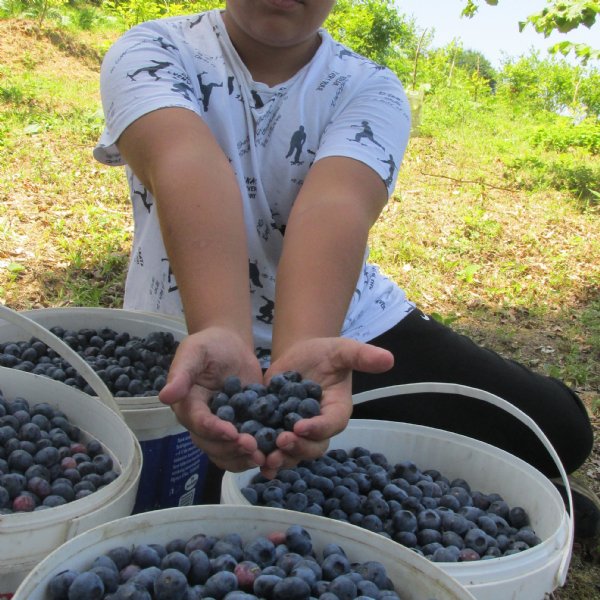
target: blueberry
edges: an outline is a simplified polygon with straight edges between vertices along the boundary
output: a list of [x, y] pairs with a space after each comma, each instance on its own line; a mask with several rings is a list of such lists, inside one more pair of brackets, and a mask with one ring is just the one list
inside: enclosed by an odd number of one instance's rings
[[0, 486], [0, 509], [5, 509], [10, 508], [11, 504], [11, 500], [9, 492], [4, 487]]
[[189, 555], [189, 554], [195, 550], [202, 550], [208, 554], [216, 542], [217, 538], [213, 536], [206, 535], [201, 533], [193, 536], [187, 541], [185, 548], [185, 553]]
[[300, 416], [304, 418], [310, 418], [316, 416], [320, 413], [320, 404], [316, 399], [312, 398], [304, 398], [300, 403], [297, 411]]
[[215, 414], [219, 419], [233, 423], [235, 420], [235, 411], [233, 407], [229, 405], [225, 405], [218, 408]]
[[464, 537], [465, 545], [470, 548], [476, 551], [480, 556], [484, 554], [487, 549], [489, 545], [488, 537], [486, 533], [482, 530], [478, 528], [473, 528], [466, 533]]
[[55, 494], [50, 494], [43, 499], [42, 505], [51, 508], [58, 506], [62, 506], [68, 502], [62, 497]]
[[414, 462], [405, 460], [397, 463], [394, 468], [394, 477], [400, 477], [406, 480], [410, 484], [416, 484], [420, 479], [420, 472], [418, 468]]
[[227, 376], [223, 382], [222, 391], [230, 397], [237, 393], [242, 391], [242, 386], [239, 377], [233, 376]]
[[57, 448], [53, 446], [49, 446], [39, 450], [34, 456], [33, 458], [36, 463], [41, 465], [50, 466], [58, 462], [59, 462], [59, 452]]
[[284, 503], [284, 507], [289, 510], [294, 510], [300, 512], [304, 511], [308, 505], [308, 499], [306, 495], [302, 493], [294, 493], [287, 496]]
[[154, 596], [155, 600], [183, 600], [186, 598], [188, 585], [187, 580], [184, 574], [175, 568], [165, 568], [158, 576], [154, 582]]
[[530, 547], [536, 546], [541, 543], [541, 540], [530, 527], [523, 527], [517, 532], [515, 536], [515, 540], [526, 543]]
[[328, 592], [333, 594], [340, 600], [353, 600], [357, 594], [357, 587], [354, 581], [348, 575], [341, 575], [332, 580], [328, 588]]
[[189, 553], [190, 569], [188, 575], [189, 579], [192, 584], [204, 584], [210, 575], [211, 573], [211, 564], [207, 554], [203, 550], [197, 549]]
[[68, 502], [73, 501], [76, 491], [77, 491], [71, 481], [65, 478], [59, 478], [54, 480], [51, 486], [51, 493], [62, 497]]
[[259, 536], [244, 546], [244, 559], [258, 564], [262, 568], [268, 567], [274, 564], [275, 560], [275, 546], [271, 540], [263, 536]]
[[295, 424], [303, 418], [299, 413], [291, 412], [283, 415], [283, 429], [287, 431], [293, 431]]
[[118, 574], [119, 569], [117, 567], [115, 563], [108, 555], [104, 554], [95, 558], [90, 568], [99, 567], [104, 567], [112, 570]]
[[261, 573], [261, 569], [258, 564], [252, 561], [247, 561], [243, 560], [236, 565], [234, 569], [234, 573], [237, 578], [238, 584], [238, 588], [242, 590], [251, 591], [253, 590], [255, 580]]
[[130, 579], [130, 582], [135, 584], [140, 587], [142, 587], [148, 591], [148, 592], [152, 592], [154, 589], [154, 584], [156, 580], [161, 573], [161, 569], [157, 567], [149, 567], [142, 569]]
[[323, 578], [330, 581], [341, 575], [349, 573], [351, 569], [350, 562], [341, 549], [338, 547], [332, 549], [332, 553], [324, 557], [321, 565], [323, 574]]
[[134, 581], [129, 581], [121, 585], [120, 585], [116, 592], [112, 595], [111, 600], [152, 600], [152, 594], [141, 584]]
[[278, 398], [272, 394], [265, 395], [267, 396], [259, 397], [248, 409], [248, 416], [253, 419], [263, 423], [275, 412], [279, 404]]
[[429, 509], [427, 509], [420, 512], [417, 516], [417, 524], [419, 529], [430, 529], [439, 530], [441, 526], [441, 517], [437, 511]]
[[298, 411], [298, 408], [301, 402], [300, 398], [294, 396], [290, 396], [281, 403], [280, 405], [285, 415], [286, 414], [292, 413]]
[[308, 555], [312, 550], [312, 541], [310, 535], [306, 529], [298, 525], [292, 525], [285, 531], [285, 543], [291, 552], [296, 552], [301, 555]]
[[275, 429], [268, 427], [264, 427], [256, 432], [255, 437], [257, 444], [259, 450], [265, 454], [271, 453], [276, 447], [277, 433]]
[[253, 593], [260, 598], [272, 598], [273, 590], [276, 584], [282, 581], [282, 577], [274, 574], [266, 574], [262, 573], [256, 578], [253, 585]]
[[30, 467], [34, 464], [34, 457], [30, 454], [24, 450], [17, 449], [9, 454], [7, 461], [10, 469], [16, 471], [23, 473]]
[[514, 507], [509, 510], [508, 519], [507, 519], [510, 525], [518, 529], [528, 526], [530, 522], [527, 512], [521, 507]]
[[116, 591], [118, 587], [119, 583], [119, 575], [117, 569], [112, 569], [106, 566], [94, 566], [88, 571], [95, 574], [101, 579], [105, 592], [112, 593]]
[[210, 576], [205, 583], [205, 593], [207, 597], [213, 598], [216, 600], [220, 600], [226, 596], [229, 592], [236, 591], [238, 587], [238, 583], [236, 575], [230, 571], [220, 571]]
[[185, 576], [189, 573], [191, 566], [191, 562], [188, 556], [183, 553], [179, 552], [171, 552], [166, 555], [161, 561], [160, 568], [163, 570], [170, 568], [174, 568], [180, 570]]
[[392, 536], [395, 541], [407, 547], [412, 548], [416, 547], [418, 544], [418, 542], [416, 534], [412, 532], [402, 531], [397, 531]]
[[418, 524], [416, 516], [410, 511], [406, 510], [401, 511], [396, 513], [392, 516], [392, 521], [394, 529], [399, 532], [409, 532], [413, 533], [417, 531]]
[[446, 547], [453, 546], [459, 549], [463, 549], [465, 545], [463, 537], [452, 531], [444, 531], [442, 534], [442, 539], [441, 541], [442, 545]]
[[273, 376], [270, 381], [268, 386], [268, 390], [273, 393], [278, 393], [281, 389], [288, 381], [284, 374], [280, 373]]
[[441, 543], [442, 535], [440, 531], [433, 529], [426, 528], [420, 530], [416, 532], [418, 543], [423, 546], [433, 543]]
[[70, 586], [80, 573], [70, 569], [66, 570], [62, 571], [52, 577], [48, 584], [47, 589], [50, 600], [63, 600], [68, 599], [68, 590]]
[[304, 379], [300, 382], [305, 390], [308, 397], [316, 398], [316, 400], [320, 400], [322, 396], [322, 387], [316, 382], [309, 379]]
[[13, 499], [12, 506], [12, 510], [15, 512], [30, 512], [34, 510], [39, 503], [39, 500], [37, 500], [36, 496], [26, 491], [23, 491], [17, 496]]
[[444, 494], [439, 498], [438, 505], [457, 511], [461, 508], [461, 504], [459, 500], [455, 495], [451, 494]]
[[309, 600], [311, 593], [310, 585], [305, 581], [299, 577], [287, 577], [277, 582], [273, 588], [272, 593], [273, 600]]
[[508, 505], [505, 501], [501, 500], [496, 500], [491, 503], [487, 512], [495, 514], [502, 517], [503, 519], [508, 520], [509, 518], [510, 509]]
[[68, 591], [68, 600], [80, 600], [84, 598], [87, 600], [94, 600], [103, 598], [105, 589], [102, 580], [97, 574], [90, 571], [86, 571], [78, 575], [71, 584]]
[[144, 568], [152, 566], [160, 566], [161, 560], [159, 553], [149, 545], [145, 544], [139, 544], [133, 549], [131, 557], [131, 562], [141, 568]]

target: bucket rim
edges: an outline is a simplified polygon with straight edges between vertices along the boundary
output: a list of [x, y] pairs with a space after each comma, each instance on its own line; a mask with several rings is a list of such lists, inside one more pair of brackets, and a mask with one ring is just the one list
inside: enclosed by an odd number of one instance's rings
[[[356, 542], [363, 540], [373, 548], [378, 547], [389, 551], [389, 556], [395, 555], [400, 557], [399, 562], [411, 570], [411, 574], [435, 576], [435, 581], [450, 598], [460, 597], [465, 600], [475, 600], [475, 596], [454, 577], [426, 559], [392, 541], [353, 525], [340, 523], [325, 517], [270, 507], [217, 504], [167, 508], [124, 517], [93, 528], [73, 538], [52, 552], [31, 571], [16, 591], [13, 600], [26, 600], [23, 594], [33, 590], [44, 583], [52, 574], [64, 567], [58, 564], [61, 555], [69, 550], [71, 556], [83, 554], [87, 550], [100, 544], [107, 545], [111, 539], [127, 533], [151, 534], [152, 529], [190, 522], [198, 523], [198, 530], [190, 534], [202, 533], [200, 522], [205, 521], [212, 524], [227, 523], [240, 518], [240, 511], [246, 511], [250, 514], [244, 520], [258, 530], [262, 524], [266, 527], [286, 527], [293, 524], [295, 515], [301, 514], [302, 526], [309, 530], [317, 530]], [[343, 546], [343, 540], [338, 543]]]

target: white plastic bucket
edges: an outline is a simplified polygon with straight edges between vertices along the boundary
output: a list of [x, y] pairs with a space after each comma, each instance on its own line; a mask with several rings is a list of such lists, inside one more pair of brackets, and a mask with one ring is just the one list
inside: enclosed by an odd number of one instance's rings
[[[529, 514], [532, 526], [542, 540], [541, 544], [518, 554], [486, 560], [456, 563], [435, 563], [463, 585], [479, 600], [541, 600], [565, 582], [570, 559], [573, 539], [573, 523], [555, 486], [539, 471], [522, 460], [493, 446], [465, 436], [433, 428], [410, 424], [384, 421], [354, 419], [344, 431], [331, 439], [329, 447], [348, 449], [359, 446], [384, 454], [389, 461], [412, 460], [422, 469], [436, 469], [450, 479], [463, 478], [474, 488], [487, 493], [498, 492], [512, 506], [522, 506]], [[436, 383], [424, 383], [382, 388], [354, 396], [355, 403], [387, 396], [430, 392], [460, 394], [486, 401], [506, 410], [528, 425], [538, 436], [554, 459], [566, 485], [570, 503], [571, 497], [566, 474], [555, 451], [537, 425], [526, 415], [502, 399], [484, 391], [459, 385]], [[228, 504], [249, 504], [240, 491], [259, 470], [255, 469], [237, 474], [227, 472], [222, 479], [221, 502]]]
[[[86, 497], [48, 510], [25, 513], [16, 513], [0, 516], [0, 598], [9, 598], [28, 572], [52, 551], [66, 541], [82, 532], [111, 520], [130, 515], [134, 504], [141, 470], [142, 458], [141, 449], [137, 440], [120, 415], [112, 399], [96, 398], [47, 378], [0, 366], [0, 388], [6, 399], [11, 400], [17, 397], [23, 397], [32, 405], [45, 402], [63, 411], [72, 423], [80, 428], [84, 439], [94, 438], [99, 440], [110, 455], [121, 474], [114, 481]], [[28, 327], [25, 319], [0, 306], [0, 315]], [[62, 351], [60, 344], [52, 344], [57, 353]]]
[[[177, 420], [171, 408], [161, 403], [157, 396], [147, 397], [115, 398], [126, 422], [134, 432], [141, 445], [144, 458], [134, 513], [157, 509], [201, 503], [208, 462], [208, 457], [192, 443], [189, 433]], [[146, 312], [117, 309], [68, 307], [64, 308], [49, 308], [26, 311], [21, 313], [48, 329], [55, 326], [72, 329], [108, 327], [118, 332], [126, 332], [134, 336], [142, 337], [154, 331], [166, 331], [172, 333], [176, 340], [182, 340], [188, 332], [182, 320], [169, 316]], [[0, 341], [15, 341], [29, 339], [16, 328], [0, 324]], [[99, 384], [109, 393], [101, 380], [97, 378]]]
[[221, 536], [230, 533], [239, 533], [245, 542], [259, 536], [282, 530], [295, 524], [305, 527], [311, 535], [315, 549], [319, 552], [327, 543], [337, 543], [345, 550], [351, 562], [374, 560], [382, 562], [403, 599], [412, 600], [473, 600], [473, 596], [451, 577], [432, 563], [397, 544], [360, 528], [317, 516], [270, 508], [215, 505], [206, 505], [160, 510], [120, 519], [93, 529], [68, 542], [50, 555], [32, 571], [16, 592], [13, 600], [47, 600], [44, 590], [52, 577], [65, 568], [81, 569], [89, 566], [95, 557], [118, 545], [133, 545], [141, 543], [163, 543], [176, 538], [188, 539], [198, 533]]

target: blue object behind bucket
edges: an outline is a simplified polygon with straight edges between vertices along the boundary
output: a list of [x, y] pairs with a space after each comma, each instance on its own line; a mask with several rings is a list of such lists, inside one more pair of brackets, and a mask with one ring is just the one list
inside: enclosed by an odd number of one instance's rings
[[158, 509], [197, 504], [201, 503], [209, 458], [193, 444], [188, 432], [184, 432], [146, 441], [140, 441], [143, 455], [143, 465], [133, 513], [143, 512]]

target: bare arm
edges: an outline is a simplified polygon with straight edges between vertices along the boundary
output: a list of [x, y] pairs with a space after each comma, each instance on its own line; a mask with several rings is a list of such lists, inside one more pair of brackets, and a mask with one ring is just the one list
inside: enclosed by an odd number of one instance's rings
[[294, 465], [299, 459], [319, 456], [326, 449], [329, 438], [344, 429], [352, 413], [351, 384], [351, 371], [382, 372], [393, 366], [393, 356], [388, 351], [352, 340], [339, 337], [345, 316], [360, 273], [369, 231], [386, 202], [387, 194], [381, 178], [365, 164], [347, 158], [331, 157], [315, 163], [295, 203], [286, 228], [283, 252], [278, 272], [273, 346], [273, 362], [265, 377], [287, 370], [296, 370], [320, 383], [324, 390], [320, 416], [299, 421], [292, 432], [283, 432], [277, 439], [278, 450], [269, 455], [262, 470], [266, 476], [273, 476], [279, 467]]
[[317, 162], [312, 168], [296, 200], [286, 228], [283, 252], [278, 269], [273, 344], [273, 355], [275, 359], [293, 344], [304, 339], [339, 335], [360, 271], [370, 229], [387, 201], [387, 191], [381, 179], [371, 168], [360, 162], [345, 157], [330, 157]]
[[163, 240], [179, 287], [189, 331], [193, 332], [215, 325], [236, 328], [251, 346], [252, 340], [248, 283], [248, 258], [241, 197], [235, 177], [226, 157], [204, 122], [190, 110], [176, 108], [166, 108], [149, 113], [132, 123], [119, 138], [118, 147], [133, 171], [156, 199]]
[[236, 374], [245, 382], [260, 381], [262, 373], [254, 353], [249, 292], [247, 247], [241, 195], [233, 172], [226, 157], [204, 122], [190, 110], [167, 108], [147, 114], [130, 125], [119, 139], [118, 146], [130, 167], [155, 198], [164, 243], [180, 293], [190, 334], [179, 347], [169, 373], [168, 382], [160, 395], [162, 401], [171, 405], [179, 421], [189, 430], [195, 443], [207, 453], [217, 465], [232, 470], [239, 470], [253, 466], [262, 458], [251, 435], [239, 435], [233, 425], [212, 415], [207, 404], [211, 391], [219, 388], [227, 375]]

